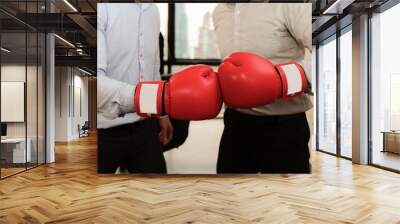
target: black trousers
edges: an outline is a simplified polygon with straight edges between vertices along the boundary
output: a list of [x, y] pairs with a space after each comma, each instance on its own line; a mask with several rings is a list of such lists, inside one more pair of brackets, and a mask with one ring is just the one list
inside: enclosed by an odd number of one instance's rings
[[309, 160], [310, 156], [308, 144], [310, 136], [310, 132], [305, 113], [282, 116], [255, 116], [244, 114], [232, 109], [227, 108], [224, 114], [224, 129], [220, 144], [217, 166], [217, 173], [310, 173], [310, 165]]
[[158, 125], [156, 119], [146, 119], [132, 124], [128, 124], [106, 129], [98, 129], [98, 173], [114, 173], [118, 166], [128, 169], [129, 172], [134, 173], [166, 173], [166, 165], [158, 134]]

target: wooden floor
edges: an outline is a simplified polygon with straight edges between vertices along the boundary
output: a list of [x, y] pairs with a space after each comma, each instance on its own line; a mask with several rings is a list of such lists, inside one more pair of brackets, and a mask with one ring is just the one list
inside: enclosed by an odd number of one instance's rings
[[2, 177], [6, 177], [12, 175], [26, 170], [26, 169], [24, 166], [23, 168], [21, 167], [13, 168], [15, 167], [8, 168], [8, 167], [6, 168], [0, 168], [1, 169], [1, 173]]
[[393, 169], [398, 170], [400, 170], [400, 154], [398, 154], [390, 152], [383, 152], [378, 150], [374, 150], [373, 155], [373, 163], [379, 165]]
[[312, 153], [313, 175], [291, 175], [287, 177], [279, 175], [194, 176], [131, 176], [97, 175], [96, 170], [96, 139], [92, 137], [80, 141], [57, 145], [57, 163], [40, 167], [0, 181], [0, 223], [174, 223], [374, 223], [400, 223], [400, 175], [368, 166], [353, 165], [348, 161], [317, 152]]

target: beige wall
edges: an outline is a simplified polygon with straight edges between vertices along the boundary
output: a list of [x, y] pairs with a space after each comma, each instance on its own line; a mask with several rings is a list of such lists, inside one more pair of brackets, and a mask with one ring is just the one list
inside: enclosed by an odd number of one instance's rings
[[79, 137], [78, 125], [82, 126], [84, 122], [89, 120], [89, 78], [75, 68], [69, 67], [56, 67], [55, 72], [55, 141], [68, 141]]
[[[19, 65], [2, 65], [1, 72], [1, 81], [20, 81], [26, 83], [27, 93], [27, 100], [26, 98], [27, 106], [27, 120], [24, 124], [23, 122], [8, 123], [7, 128], [7, 135], [10, 137], [25, 137], [25, 123], [27, 123], [28, 133], [36, 133], [37, 113], [37, 92], [36, 84], [37, 86], [36, 71], [36, 66], [27, 66], [27, 81], [25, 80], [25, 76], [26, 70], [25, 66]], [[0, 108], [4, 110], [8, 108]]]
[[88, 80], [88, 95], [89, 93], [88, 100], [89, 98], [88, 118], [91, 125], [91, 132], [95, 132], [97, 129], [97, 81], [96, 77], [90, 77]]
[[[45, 130], [44, 101], [45, 95], [44, 76], [42, 73], [42, 68], [35, 66], [28, 66], [17, 64], [1, 65], [1, 81], [18, 81], [25, 82], [26, 86], [26, 106], [27, 120], [24, 122], [7, 122], [7, 137], [12, 138], [25, 138], [25, 133], [30, 140], [31, 140], [32, 154], [35, 163], [37, 148], [39, 151], [40, 155], [44, 155], [44, 138]], [[39, 156], [39, 162], [44, 162], [44, 157]], [[7, 108], [1, 108], [1, 110], [7, 110]]]

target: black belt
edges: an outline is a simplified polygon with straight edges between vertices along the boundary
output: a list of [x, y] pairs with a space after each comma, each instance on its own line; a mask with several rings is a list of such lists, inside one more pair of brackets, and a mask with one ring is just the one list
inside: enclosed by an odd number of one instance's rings
[[147, 119], [140, 120], [133, 123], [130, 123], [117, 126], [109, 128], [103, 129], [99, 129], [100, 131], [107, 132], [119, 133], [124, 132], [128, 132], [135, 129], [145, 125], [149, 125], [157, 119], [154, 118], [145, 118]]
[[257, 124], [274, 123], [278, 123], [295, 119], [303, 119], [306, 117], [305, 112], [287, 115], [271, 115], [259, 116], [255, 115], [245, 114], [233, 109], [229, 108], [227, 108], [224, 115], [225, 118], [230, 120], [231, 121], [241, 123], [252, 123]]

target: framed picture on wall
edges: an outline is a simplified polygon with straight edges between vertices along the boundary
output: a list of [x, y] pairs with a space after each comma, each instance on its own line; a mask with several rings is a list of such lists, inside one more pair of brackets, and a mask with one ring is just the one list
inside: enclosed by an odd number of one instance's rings
[[24, 118], [25, 86], [25, 82], [20, 82], [14, 81], [16, 82], [1, 82], [1, 122], [24, 122]]

